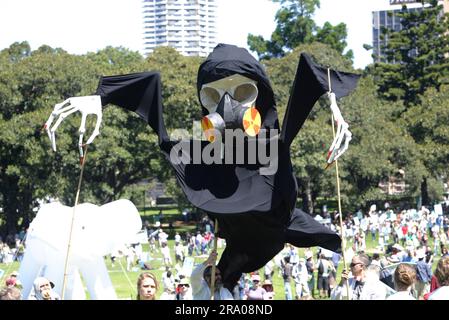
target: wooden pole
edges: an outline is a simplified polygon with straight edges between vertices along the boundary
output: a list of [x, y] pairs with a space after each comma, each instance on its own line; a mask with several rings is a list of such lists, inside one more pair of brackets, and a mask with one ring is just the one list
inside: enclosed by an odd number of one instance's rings
[[87, 143], [85, 146], [84, 155], [81, 159], [81, 169], [78, 184], [76, 195], [75, 202], [72, 213], [71, 222], [70, 226], [69, 237], [66, 256], [64, 268], [63, 287], [62, 285], [61, 299], [64, 300], [65, 293], [67, 282], [67, 275], [68, 263], [71, 245], [72, 236], [75, 217], [75, 212], [79, 201], [79, 197], [81, 186], [84, 169], [85, 164], [87, 155]]
[[[339, 216], [340, 230], [341, 241], [342, 253], [343, 262], [344, 266], [344, 270], [348, 270], [347, 267], [347, 263], [345, 254], [346, 244], [345, 238], [343, 232], [343, 223], [342, 214], [341, 197], [340, 182], [339, 173], [338, 160], [335, 160], [336, 177], [337, 193], [337, 199]], [[328, 83], [329, 93], [332, 92], [330, 70], [328, 67]], [[336, 132], [335, 134], [334, 118], [332, 114], [332, 120], [331, 118], [332, 124], [333, 138], [335, 139]], [[347, 298], [349, 301], [349, 283], [347, 279], [344, 284], [346, 284]]]
[[[337, 187], [337, 192], [338, 210], [339, 214], [340, 232], [342, 247], [342, 255], [344, 267], [345, 270], [349, 270], [347, 268], [347, 263], [345, 253], [346, 243], [345, 238], [343, 232], [343, 227], [342, 210], [341, 201], [340, 184], [339, 171], [338, 164], [338, 160], [335, 160], [336, 175]], [[347, 297], [349, 301], [349, 283], [346, 279], [345, 284], [346, 282]], [[333, 116], [332, 118], [332, 127], [334, 132], [334, 136], [335, 138], [334, 121]]]
[[[211, 300], [214, 300], [215, 283], [216, 273], [216, 262], [214, 261], [212, 265], [211, 276]], [[217, 252], [217, 243], [218, 235], [217, 237], [218, 229], [218, 221], [219, 220], [215, 219], [214, 234], [213, 251]]]

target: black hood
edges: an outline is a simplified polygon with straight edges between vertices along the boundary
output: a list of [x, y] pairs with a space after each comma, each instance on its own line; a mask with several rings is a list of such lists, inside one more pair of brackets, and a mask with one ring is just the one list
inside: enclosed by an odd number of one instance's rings
[[[278, 120], [277, 116], [273, 90], [269, 80], [261, 63], [254, 58], [246, 49], [231, 45], [221, 43], [216, 46], [213, 51], [199, 67], [197, 81], [197, 88], [198, 98], [202, 85], [225, 78], [234, 74], [239, 74], [256, 81], [259, 93], [256, 102], [256, 107], [260, 113], [262, 118], [262, 127], [269, 128], [278, 128]], [[202, 105], [202, 111], [203, 115], [207, 115], [208, 111]]]

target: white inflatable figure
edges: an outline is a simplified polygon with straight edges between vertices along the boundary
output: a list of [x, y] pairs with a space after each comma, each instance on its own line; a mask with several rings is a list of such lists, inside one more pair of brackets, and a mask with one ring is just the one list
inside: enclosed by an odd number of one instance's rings
[[[76, 207], [75, 216], [68, 262], [66, 286], [64, 294], [64, 300], [82, 300], [87, 298], [80, 276], [81, 275], [92, 300], [99, 300], [117, 299], [116, 293], [112, 285], [104, 260], [104, 256], [111, 253], [116, 248], [134, 240], [142, 225], [141, 219], [137, 209], [130, 200], [119, 200], [104, 205], [100, 207], [89, 203], [83, 203]], [[62, 298], [62, 290], [64, 278], [64, 273], [73, 208], [65, 206], [57, 202], [43, 205], [30, 225], [26, 240], [27, 249], [20, 267], [20, 279], [23, 285], [23, 297], [28, 297], [36, 277], [44, 277], [52, 281], [55, 285], [54, 289]]]
[[337, 124], [337, 129], [335, 137], [328, 151], [327, 158], [328, 167], [336, 160], [348, 149], [349, 143], [352, 138], [352, 134], [349, 130], [349, 125], [344, 119], [337, 104], [335, 94], [329, 91], [328, 96], [330, 103], [330, 107], [333, 114], [334, 119]]
[[[85, 131], [85, 126], [87, 115], [94, 114], [97, 116], [95, 127], [92, 134], [85, 144], [90, 144], [100, 132], [99, 131], [102, 119], [102, 110], [101, 99], [99, 95], [73, 97], [66, 100], [61, 103], [55, 105], [53, 111], [44, 126], [52, 143], [53, 150], [56, 151], [56, 143], [55, 132], [63, 120], [72, 113], [79, 111], [82, 116], [79, 130], [80, 134], [79, 141], [79, 150], [81, 160], [84, 156], [83, 151], [83, 138]], [[55, 117], [59, 116], [54, 125], [52, 125]]]

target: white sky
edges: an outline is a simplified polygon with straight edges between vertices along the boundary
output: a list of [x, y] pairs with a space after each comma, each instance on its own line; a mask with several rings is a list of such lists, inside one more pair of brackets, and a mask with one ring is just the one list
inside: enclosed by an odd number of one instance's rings
[[[142, 0], [0, 0], [0, 50], [17, 41], [28, 41], [33, 50], [44, 44], [62, 48], [73, 54], [80, 54], [101, 49], [109, 45], [126, 47], [132, 50], [143, 50]], [[275, 27], [274, 15], [279, 5], [269, 0], [218, 0], [218, 41], [246, 47], [247, 33], [261, 35], [268, 39]], [[355, 67], [363, 67], [371, 62], [371, 53], [362, 48], [364, 43], [372, 44], [371, 11], [391, 8], [388, 0], [321, 0], [321, 8], [316, 12], [315, 19], [320, 27], [326, 20], [334, 24], [345, 22], [348, 28], [348, 47], [354, 51], [355, 59]]]

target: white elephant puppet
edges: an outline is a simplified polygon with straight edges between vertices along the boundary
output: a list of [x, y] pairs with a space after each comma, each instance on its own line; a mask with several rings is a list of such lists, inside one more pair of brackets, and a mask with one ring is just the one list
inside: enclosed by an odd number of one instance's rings
[[[83, 279], [91, 298], [97, 300], [117, 299], [116, 293], [112, 285], [104, 260], [104, 256], [111, 253], [116, 248], [135, 241], [137, 233], [141, 230], [142, 222], [138, 211], [132, 202], [128, 200], [118, 200], [99, 207], [89, 203], [79, 204], [76, 208], [69, 255], [66, 284], [64, 299], [69, 300], [85, 299], [86, 295], [80, 275]], [[43, 205], [30, 225], [26, 241], [27, 248], [19, 272], [21, 281], [23, 285], [23, 296], [26, 300], [30, 292], [35, 278], [41, 276], [51, 280], [55, 285], [54, 290], [62, 296], [64, 273], [73, 209], [56, 202]]]

